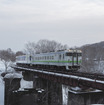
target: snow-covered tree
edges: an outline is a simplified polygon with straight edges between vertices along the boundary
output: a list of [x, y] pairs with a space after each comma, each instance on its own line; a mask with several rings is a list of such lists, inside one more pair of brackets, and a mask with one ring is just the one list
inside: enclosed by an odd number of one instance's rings
[[5, 71], [6, 73], [8, 68], [15, 60], [15, 55], [13, 51], [9, 48], [6, 50], [0, 50], [0, 58], [3, 63], [5, 67]]

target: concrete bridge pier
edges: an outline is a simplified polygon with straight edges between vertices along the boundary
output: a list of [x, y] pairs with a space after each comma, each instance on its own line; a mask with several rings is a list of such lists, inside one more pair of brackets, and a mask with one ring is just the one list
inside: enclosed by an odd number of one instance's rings
[[62, 105], [62, 84], [57, 83], [47, 80], [46, 81], [46, 97], [48, 100], [48, 105]]
[[34, 77], [33, 84], [34, 88], [35, 88], [40, 91], [37, 92], [40, 92], [39, 96], [40, 94], [39, 98], [40, 96], [40, 101], [41, 103], [39, 104], [50, 105], [62, 105], [62, 85], [58, 83], [53, 82], [46, 79], [40, 78], [39, 77], [35, 75]]

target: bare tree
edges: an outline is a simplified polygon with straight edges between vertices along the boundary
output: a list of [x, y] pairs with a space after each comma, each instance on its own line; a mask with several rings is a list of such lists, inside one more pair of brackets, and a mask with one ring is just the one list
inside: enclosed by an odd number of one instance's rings
[[14, 63], [15, 59], [15, 55], [11, 49], [10, 48], [6, 50], [1, 50], [0, 52], [0, 56], [1, 60], [3, 63], [5, 67], [5, 68], [6, 73], [8, 68], [12, 63], [13, 61]]
[[67, 49], [67, 45], [62, 45], [62, 44], [57, 42], [53, 40], [52, 41], [44, 39], [44, 40], [37, 41], [39, 42], [37, 43], [36, 47], [37, 45], [36, 49], [37, 47], [36, 52], [44, 53], [45, 52], [53, 52], [59, 50], [63, 50]]
[[24, 50], [30, 54], [40, 53], [53, 52], [59, 50], [64, 50], [68, 48], [68, 46], [66, 45], [62, 45], [62, 44], [57, 42], [53, 40], [52, 41], [45, 39], [41, 40], [40, 39], [37, 43], [31, 42], [33, 43], [30, 42], [25, 45], [25, 47], [26, 49]]
[[29, 43], [25, 44], [25, 50], [24, 50], [26, 54], [33, 55], [36, 53], [36, 46], [35, 42], [27, 42]]
[[16, 54], [16, 56], [24, 55], [25, 54], [21, 51], [17, 51]]

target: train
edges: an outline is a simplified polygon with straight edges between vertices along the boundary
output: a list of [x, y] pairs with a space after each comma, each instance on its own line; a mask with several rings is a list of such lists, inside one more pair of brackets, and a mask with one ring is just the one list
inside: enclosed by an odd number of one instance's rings
[[80, 69], [80, 66], [82, 62], [82, 51], [80, 50], [62, 50], [64, 51], [50, 52], [44, 53], [40, 53], [32, 55], [26, 54], [27, 55], [16, 56], [16, 65], [19, 66], [27, 67], [31, 67], [35, 69], [47, 69], [52, 70], [50, 69], [55, 70], [76, 70]]

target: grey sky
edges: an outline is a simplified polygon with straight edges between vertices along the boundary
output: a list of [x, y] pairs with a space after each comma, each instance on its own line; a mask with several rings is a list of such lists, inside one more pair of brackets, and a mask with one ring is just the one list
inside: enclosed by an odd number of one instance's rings
[[101, 41], [104, 41], [104, 0], [0, 0], [0, 49], [12, 48], [14, 51], [21, 50], [24, 48], [25, 43], [34, 41], [36, 42], [41, 39], [46, 39], [55, 40], [62, 43], [62, 44], [66, 44], [70, 46], [68, 47], [75, 46], [80, 46], [86, 44], [93, 43]]

